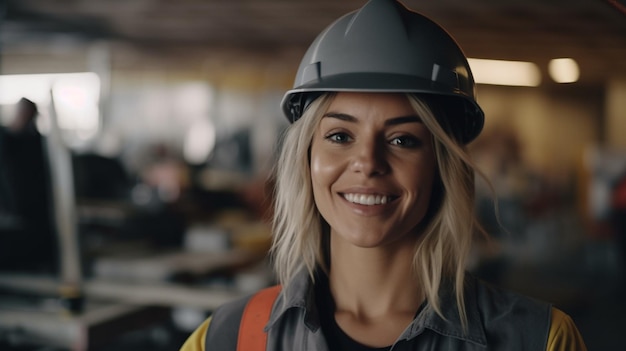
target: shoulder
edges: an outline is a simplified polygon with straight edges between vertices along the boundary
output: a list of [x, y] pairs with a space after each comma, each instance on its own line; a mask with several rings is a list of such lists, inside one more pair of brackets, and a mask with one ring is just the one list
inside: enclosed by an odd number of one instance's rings
[[200, 325], [190, 336], [181, 349], [181, 351], [204, 351], [206, 347], [212, 351], [229, 350], [236, 350], [239, 337], [239, 333], [240, 327], [247, 332], [252, 331], [253, 339], [256, 335], [257, 330], [263, 333], [263, 328], [266, 324], [269, 318], [276, 299], [281, 290], [281, 286], [275, 285], [233, 300], [218, 307], [205, 322]]
[[485, 320], [498, 320], [504, 318], [523, 319], [538, 322], [545, 322], [546, 326], [549, 324], [552, 306], [549, 303], [532, 298], [519, 293], [498, 287], [475, 278], [474, 277], [473, 282], [474, 289], [473, 290], [477, 305], [481, 313]]
[[551, 316], [552, 306], [545, 302], [474, 279], [473, 287], [474, 301], [467, 301], [469, 310], [474, 309], [473, 313], [479, 315], [485, 333], [490, 345], [496, 345], [495, 349], [509, 345], [516, 345], [521, 349], [532, 349], [541, 350], [545, 349], [551, 322]]
[[[225, 350], [236, 350], [237, 338], [240, 324], [244, 309], [252, 295], [248, 295], [229, 302], [219, 307], [190, 335], [179, 351], [203, 351], [208, 348], [212, 351]], [[210, 344], [210, 349], [205, 346]]]
[[551, 322], [548, 339], [547, 351], [585, 351], [586, 349], [583, 339], [572, 319], [562, 311], [556, 308], [552, 308]]
[[211, 345], [211, 350], [235, 350], [238, 335], [239, 327], [245, 307], [250, 299], [254, 295], [249, 295], [244, 297], [236, 299], [221, 306], [214, 311], [211, 316], [211, 321], [206, 333], [205, 342], [207, 345]]

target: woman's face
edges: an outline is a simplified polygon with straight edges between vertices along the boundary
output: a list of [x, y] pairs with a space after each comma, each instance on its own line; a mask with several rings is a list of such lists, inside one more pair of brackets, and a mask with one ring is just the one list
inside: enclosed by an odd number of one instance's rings
[[313, 192], [317, 208], [330, 226], [332, 235], [360, 247], [378, 247], [403, 239], [414, 240], [418, 235], [415, 229], [423, 219], [429, 205], [436, 166], [431, 134], [417, 115], [404, 94], [360, 93], [338, 93], [314, 132], [311, 148], [310, 164]]

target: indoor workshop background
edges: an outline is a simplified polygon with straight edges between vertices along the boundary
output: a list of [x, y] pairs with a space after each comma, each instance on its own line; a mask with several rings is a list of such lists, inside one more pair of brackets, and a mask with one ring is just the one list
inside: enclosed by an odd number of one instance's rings
[[[15, 121], [19, 99], [33, 100], [38, 110], [37, 129], [42, 135], [46, 176], [34, 171], [19, 178], [22, 184], [43, 186], [50, 191], [31, 197], [29, 212], [41, 211], [35, 231], [23, 230], [19, 216], [0, 206], [0, 350], [76, 351], [143, 350], [176, 350], [199, 323], [219, 304], [273, 283], [266, 256], [271, 234], [269, 225], [271, 184], [267, 184], [280, 134], [287, 124], [278, 106], [284, 92], [290, 88], [301, 56], [317, 34], [339, 16], [363, 6], [365, 0], [132, 0], [0, 0], [0, 127], [7, 128]], [[610, 350], [623, 343], [626, 326], [625, 282], [626, 234], [626, 1], [620, 0], [405, 0], [404, 4], [436, 20], [455, 37], [471, 61], [478, 85], [478, 101], [487, 114], [484, 132], [469, 148], [497, 192], [501, 226], [491, 214], [495, 205], [484, 181], [477, 184], [476, 210], [493, 241], [478, 241], [469, 269], [482, 278], [555, 304], [574, 318], [590, 350]], [[12, 195], [27, 200], [29, 188], [1, 181], [0, 189], [22, 193]], [[10, 167], [0, 160], [0, 175]]]

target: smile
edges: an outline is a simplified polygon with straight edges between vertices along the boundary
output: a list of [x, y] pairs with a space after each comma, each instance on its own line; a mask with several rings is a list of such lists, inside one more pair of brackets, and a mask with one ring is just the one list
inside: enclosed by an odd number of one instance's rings
[[383, 205], [388, 203], [394, 199], [389, 196], [382, 195], [362, 194], [346, 193], [341, 195], [348, 201], [352, 203], [371, 206], [374, 205]]

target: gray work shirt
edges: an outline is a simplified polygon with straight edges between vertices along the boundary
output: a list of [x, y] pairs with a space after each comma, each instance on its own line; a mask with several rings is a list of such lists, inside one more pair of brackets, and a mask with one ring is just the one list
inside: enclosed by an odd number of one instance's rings
[[[509, 351], [522, 350], [546, 350], [551, 317], [551, 305], [524, 296], [493, 287], [467, 274], [464, 292], [468, 324], [466, 332], [462, 328], [453, 287], [444, 284], [440, 292], [441, 310], [445, 319], [440, 316], [427, 304], [394, 343], [391, 349], [395, 351], [412, 350], [505, 350]], [[307, 272], [300, 272], [280, 294], [274, 304], [269, 321], [265, 329], [268, 333], [267, 350], [286, 351], [328, 351], [327, 343], [322, 331], [318, 311], [316, 307], [313, 283]], [[205, 349], [212, 351], [236, 351], [238, 329], [242, 313], [249, 297], [226, 304], [215, 311], [206, 335]]]

